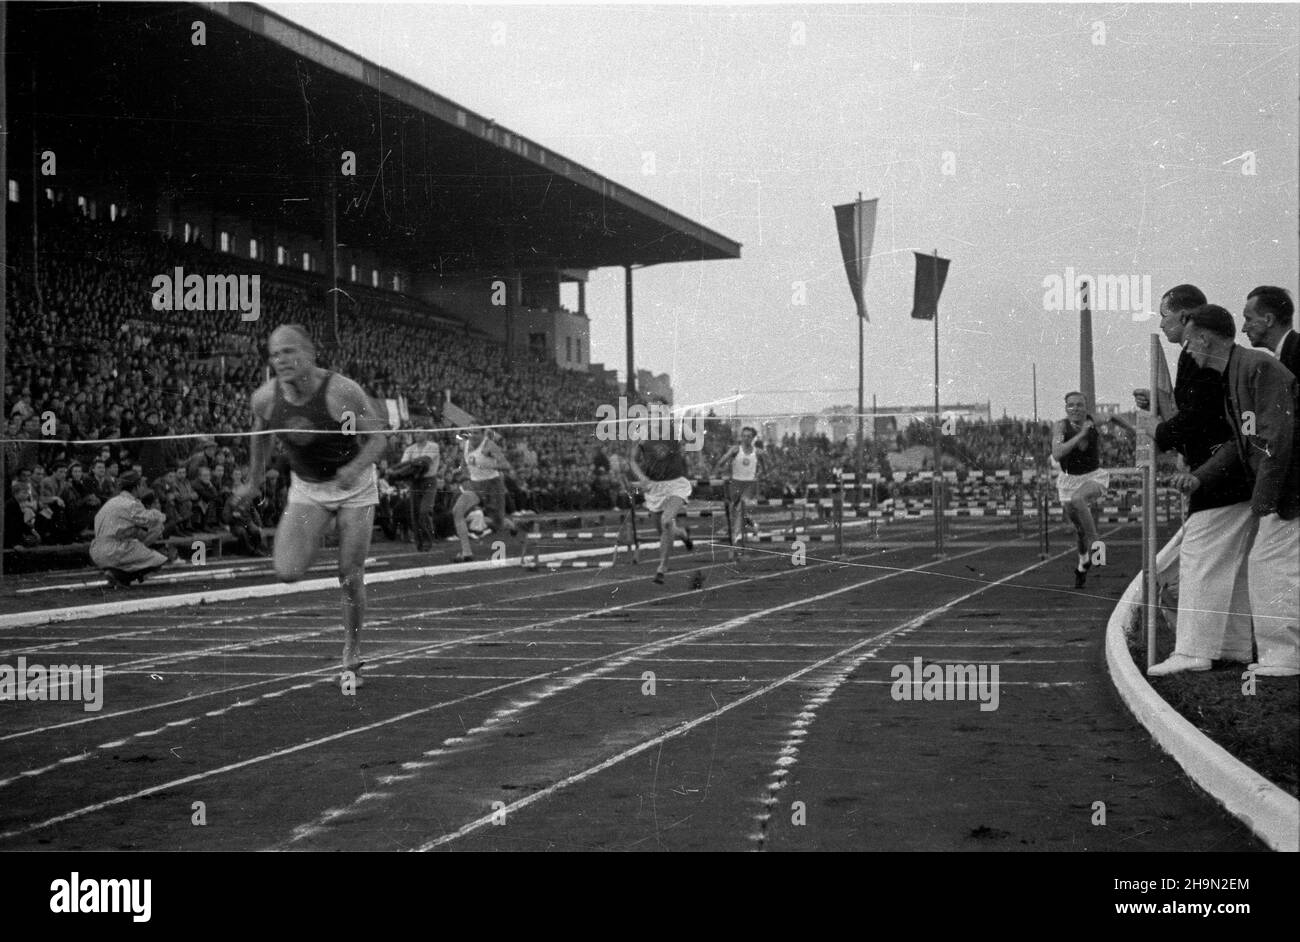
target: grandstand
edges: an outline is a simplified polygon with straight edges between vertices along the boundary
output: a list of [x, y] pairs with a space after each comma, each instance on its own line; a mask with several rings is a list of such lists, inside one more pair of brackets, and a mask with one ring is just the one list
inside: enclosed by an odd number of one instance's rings
[[[14, 419], [53, 412], [57, 428], [41, 446], [6, 448], [7, 480], [21, 467], [92, 460], [91, 450], [58, 444], [73, 440], [232, 433], [250, 428], [246, 396], [262, 377], [266, 335], [277, 323], [303, 322], [326, 344], [325, 364], [357, 378], [379, 399], [401, 402], [415, 421], [439, 423], [446, 396], [482, 424], [542, 425], [526, 437], [537, 458], [522, 483], [535, 506], [579, 506], [591, 499], [592, 439], [581, 426], [610, 395], [608, 372], [591, 364], [584, 291], [574, 312], [559, 306], [559, 285], [611, 264], [627, 271], [628, 387], [634, 389], [632, 271], [648, 265], [739, 257], [739, 245], [553, 152], [253, 5], [158, 4], [97, 8], [27, 3], [8, 12], [10, 47], [23, 63], [9, 89], [12, 141], [32, 142], [30, 171], [10, 157], [7, 249], [11, 264], [6, 394]], [[153, 277], [178, 270], [202, 276], [259, 276], [262, 316], [250, 324], [236, 311], [157, 311], [151, 303]], [[65, 521], [38, 520], [23, 536], [48, 544], [74, 538]], [[152, 470], [171, 470], [195, 450], [193, 440], [166, 441]], [[154, 93], [161, 76], [180, 73], [195, 77], [160, 105]], [[142, 449], [131, 442], [112, 456], [123, 471]], [[241, 439], [222, 440], [238, 465], [248, 458]], [[85, 64], [78, 71], [60, 68], [62, 55]], [[22, 545], [19, 519], [5, 545]]]

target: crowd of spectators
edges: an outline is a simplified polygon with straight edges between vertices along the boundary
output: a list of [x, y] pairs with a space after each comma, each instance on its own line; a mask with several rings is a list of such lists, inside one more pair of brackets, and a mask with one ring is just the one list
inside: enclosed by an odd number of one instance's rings
[[[610, 508], [622, 486], [609, 471], [614, 443], [597, 441], [592, 429], [598, 408], [619, 393], [588, 374], [565, 370], [552, 363], [509, 358], [501, 344], [448, 324], [414, 299], [350, 285], [334, 322], [321, 279], [279, 272], [195, 245], [124, 229], [123, 224], [52, 215], [42, 222], [34, 281], [30, 264], [16, 264], [9, 285], [7, 408], [5, 459], [10, 485], [5, 504], [6, 546], [71, 543], [82, 539], [119, 474], [134, 468], [144, 476], [172, 537], [230, 528], [248, 552], [256, 552], [258, 524], [274, 525], [286, 496], [288, 474], [282, 459], [275, 459], [263, 501], [242, 518], [231, 505], [229, 495], [248, 467], [249, 394], [265, 377], [265, 335], [279, 323], [301, 323], [323, 342], [317, 362], [357, 379], [377, 399], [405, 398], [416, 424], [443, 424], [444, 396], [484, 424], [507, 426], [501, 435], [514, 468], [509, 484], [513, 509], [538, 512]], [[151, 280], [180, 266], [188, 274], [261, 272], [261, 318], [243, 322], [238, 311], [186, 312], [153, 310]], [[791, 437], [767, 446], [768, 464], [761, 485], [766, 496], [802, 496], [810, 485], [829, 483], [835, 467], [852, 468], [852, 447], [820, 436]], [[985, 425], [962, 425], [944, 449], [972, 468], [1011, 467], [1034, 451], [1050, 429], [1007, 420]], [[729, 422], [712, 420], [703, 452], [688, 452], [694, 473], [703, 478], [733, 440]], [[450, 433], [441, 433], [440, 504], [450, 505], [458, 486], [455, 478], [459, 445]], [[930, 442], [931, 429], [917, 422], [898, 435], [898, 447]], [[875, 443], [867, 450], [866, 470], [889, 471], [887, 448]], [[393, 435], [386, 461], [396, 465], [409, 436]], [[399, 484], [388, 502], [400, 511], [404, 490]]]

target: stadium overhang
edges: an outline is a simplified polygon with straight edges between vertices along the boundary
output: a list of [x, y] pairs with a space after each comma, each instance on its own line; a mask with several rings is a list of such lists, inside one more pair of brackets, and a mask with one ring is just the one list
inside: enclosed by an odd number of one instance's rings
[[[21, 175], [25, 146], [57, 154], [59, 181], [107, 180], [148, 192], [179, 192], [221, 211], [324, 236], [336, 206], [339, 243], [366, 246], [413, 271], [480, 272], [498, 267], [583, 270], [739, 258], [740, 244], [252, 3], [7, 3], [11, 175]], [[355, 176], [342, 174], [345, 151], [356, 155]]]

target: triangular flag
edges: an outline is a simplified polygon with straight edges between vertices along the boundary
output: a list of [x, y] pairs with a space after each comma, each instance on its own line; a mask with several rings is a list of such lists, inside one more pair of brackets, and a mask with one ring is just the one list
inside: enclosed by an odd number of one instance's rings
[[859, 317], [868, 320], [865, 303], [865, 284], [874, 236], [877, 202], [877, 198], [834, 206], [840, 246], [850, 287]]

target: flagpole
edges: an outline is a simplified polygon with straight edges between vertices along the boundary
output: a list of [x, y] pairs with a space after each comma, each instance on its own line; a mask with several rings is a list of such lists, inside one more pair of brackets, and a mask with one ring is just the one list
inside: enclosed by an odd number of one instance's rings
[[937, 247], [934, 251], [933, 279], [934, 283], [934, 392], [935, 411], [934, 458], [934, 475], [932, 488], [935, 523], [936, 556], [943, 556], [943, 511], [941, 499], [941, 430], [939, 376], [939, 332], [938, 328], [939, 316], [938, 254]]
[[[877, 394], [873, 392], [873, 441], [878, 428], [877, 405]], [[871, 493], [871, 510], [877, 510], [876, 482], [873, 478]]]
[[[1156, 563], [1158, 546], [1157, 542], [1155, 500], [1156, 493], [1155, 476], [1156, 463], [1154, 442], [1148, 442], [1144, 453], [1145, 465], [1143, 472], [1143, 559], [1145, 598], [1144, 615], [1147, 643], [1147, 666], [1152, 668], [1157, 663], [1156, 644], [1158, 593]], [[1151, 398], [1149, 405], [1152, 413], [1158, 415], [1158, 397], [1160, 390], [1158, 379], [1158, 360], [1160, 356], [1159, 335], [1152, 333], [1149, 339], [1149, 386]]]
[[858, 312], [859, 355], [857, 415], [857, 443], [855, 469], [856, 502], [861, 502], [861, 493], [863, 446], [864, 376], [864, 346], [865, 280], [863, 276], [866, 260], [860, 256], [863, 250], [862, 231], [862, 221], [863, 211], [861, 190], [858, 194], [858, 204], [855, 208], [857, 217], [857, 248], [859, 255], [859, 277], [861, 306]]

